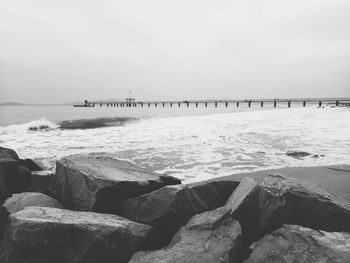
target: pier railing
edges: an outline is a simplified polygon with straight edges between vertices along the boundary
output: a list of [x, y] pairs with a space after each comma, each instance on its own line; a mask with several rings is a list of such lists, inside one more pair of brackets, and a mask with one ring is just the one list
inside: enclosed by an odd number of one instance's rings
[[88, 107], [100, 107], [104, 106], [111, 107], [191, 107], [189, 106], [197, 107], [201, 106], [206, 107], [212, 106], [217, 107], [220, 105], [226, 107], [233, 106], [237, 107], [244, 106], [248, 107], [257, 106], [263, 107], [267, 105], [275, 107], [285, 105], [283, 106], [291, 107], [292, 105], [296, 105], [305, 107], [308, 105], [317, 105], [321, 107], [323, 105], [350, 106], [350, 98], [296, 98], [290, 99], [280, 98], [278, 99], [229, 99], [207, 100], [167, 100], [145, 101], [132, 101], [132, 102], [123, 100], [117, 101], [85, 101], [85, 104], [81, 105], [75, 105], [73, 106]]

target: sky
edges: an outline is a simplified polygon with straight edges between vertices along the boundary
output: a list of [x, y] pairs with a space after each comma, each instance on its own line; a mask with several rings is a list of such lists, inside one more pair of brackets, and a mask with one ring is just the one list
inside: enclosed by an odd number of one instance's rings
[[267, 0], [218, 1], [214, 0], [137, 0], [122, 1], [118, 0], [0, 0], [0, 102], [15, 101], [26, 103], [60, 103], [76, 101], [127, 97], [129, 91], [137, 100], [186, 99], [221, 99], [315, 97], [350, 97], [350, 0], [295, 0], [291, 1]]

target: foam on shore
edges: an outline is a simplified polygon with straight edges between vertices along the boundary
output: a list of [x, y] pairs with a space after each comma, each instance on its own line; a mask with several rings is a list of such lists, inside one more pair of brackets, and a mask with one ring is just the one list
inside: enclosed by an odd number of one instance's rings
[[[350, 110], [346, 108], [314, 108], [310, 107], [270, 110], [251, 112], [242, 112], [192, 116], [168, 117], [157, 117], [135, 121], [128, 120], [121, 125], [106, 126], [98, 128], [86, 129], [60, 129], [58, 124], [52, 123], [47, 123], [50, 128], [38, 131], [31, 131], [27, 129], [33, 125], [15, 125], [0, 128], [0, 145], [14, 149], [24, 158], [36, 159], [45, 164], [47, 168], [53, 169], [57, 159], [72, 154], [99, 152], [113, 153], [118, 157], [129, 159], [139, 165], [158, 172], [167, 173], [179, 178], [186, 182], [193, 182], [231, 174], [235, 173], [294, 166], [308, 166], [350, 163]], [[287, 155], [293, 151], [304, 154]], [[41, 120], [39, 126], [47, 122]]]

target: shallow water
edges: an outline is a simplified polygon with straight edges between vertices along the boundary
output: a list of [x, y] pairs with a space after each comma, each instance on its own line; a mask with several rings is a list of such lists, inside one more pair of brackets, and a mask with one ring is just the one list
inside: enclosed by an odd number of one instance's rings
[[[36, 108], [31, 111], [29, 106], [21, 106], [28, 108], [26, 113], [15, 107], [2, 107], [7, 109], [1, 112], [2, 124], [7, 126], [0, 127], [0, 145], [15, 149], [22, 158], [33, 158], [43, 163], [46, 168], [53, 169], [56, 160], [64, 156], [77, 153], [104, 152], [113, 153], [122, 158], [131, 160], [135, 163], [153, 170], [170, 174], [188, 182], [196, 181], [245, 171], [292, 166], [305, 166], [350, 163], [350, 110], [346, 108], [315, 108], [317, 107], [264, 109], [231, 108], [165, 109], [130, 109], [102, 108], [74, 109], [68, 106], [55, 106], [47, 112]], [[92, 129], [60, 129], [58, 121], [70, 119], [106, 117], [139, 117], [125, 122]], [[308, 152], [309, 156], [298, 158], [285, 155], [288, 150]], [[41, 125], [49, 126], [41, 130], [29, 131], [30, 127], [37, 127]], [[12, 118], [5, 112], [12, 109]], [[39, 117], [47, 118], [32, 122]], [[36, 114], [41, 111], [42, 116]], [[24, 123], [19, 125], [13, 123]]]

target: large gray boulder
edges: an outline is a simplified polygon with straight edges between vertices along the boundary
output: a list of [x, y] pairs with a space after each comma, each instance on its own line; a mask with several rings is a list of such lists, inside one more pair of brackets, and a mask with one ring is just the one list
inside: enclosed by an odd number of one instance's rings
[[0, 249], [0, 262], [5, 263], [92, 263], [100, 262], [107, 263], [120, 263], [127, 262], [134, 253], [142, 249], [148, 249], [151, 243], [153, 236], [153, 231], [151, 227], [130, 221], [115, 215], [101, 214], [89, 212], [81, 212], [52, 208], [32, 206], [9, 216], [8, 226], [2, 243]]
[[63, 205], [58, 202], [54, 199], [46, 195], [41, 193], [31, 192], [23, 192], [25, 193], [15, 194], [4, 202], [3, 207], [5, 207], [10, 214], [15, 213], [27, 207], [32, 206], [47, 207], [60, 208], [64, 208]]
[[57, 186], [57, 196], [59, 201], [63, 203], [66, 207], [77, 210], [88, 211], [106, 212], [113, 213], [113, 208], [120, 200], [137, 196], [153, 191], [166, 185], [181, 184], [180, 180], [173, 177], [160, 174], [144, 169], [127, 161], [117, 159], [111, 155], [107, 154], [89, 154], [87, 155], [75, 155], [64, 158], [58, 161], [56, 166]]
[[252, 253], [245, 263], [265, 263], [270, 262], [297, 263], [333, 263], [337, 262], [342, 263], [350, 263], [350, 233], [340, 232], [333, 232], [317, 231], [304, 227], [293, 225], [284, 225], [279, 229], [264, 237], [259, 241], [251, 246]]
[[26, 187], [30, 186], [31, 180], [31, 172], [25, 166], [20, 163], [20, 160], [17, 154], [14, 150], [8, 148], [0, 147], [0, 165], [2, 168], [5, 178], [6, 184], [9, 189], [12, 193], [19, 193], [24, 191]]
[[64, 207], [54, 199], [50, 197], [40, 193], [29, 193], [25, 193], [15, 194], [11, 197], [6, 200], [2, 206], [0, 206], [0, 244], [5, 231], [8, 218], [9, 215], [17, 212], [27, 207], [32, 206], [49, 207], [60, 208]]
[[294, 224], [318, 230], [323, 230], [332, 232], [336, 231], [338, 232], [343, 231], [350, 232], [350, 206], [349, 202], [313, 184], [297, 179], [285, 177], [281, 175], [274, 174], [266, 177], [263, 182], [259, 184], [249, 178], [245, 178], [233, 193], [228, 200], [226, 206], [230, 211], [231, 216], [240, 222], [244, 238], [243, 242], [244, 246], [248, 246], [253, 242], [258, 240], [263, 236], [279, 228], [284, 224]]
[[160, 250], [144, 252], [139, 252], [134, 255], [129, 263], [179, 263], [210, 263], [214, 262], [221, 263], [226, 263], [237, 262], [241, 238], [241, 231], [239, 223], [231, 218], [225, 208], [219, 208], [215, 210], [198, 214], [191, 218], [189, 222], [176, 233], [171, 242], [167, 247]]
[[190, 218], [196, 214], [215, 209], [224, 205], [227, 199], [239, 183], [235, 181], [215, 181], [213, 182], [204, 182], [187, 185], [181, 185], [167, 186], [147, 194], [135, 198], [124, 200], [118, 208], [118, 214], [131, 220], [142, 223], [151, 225], [158, 229], [162, 235], [162, 243], [165, 244], [169, 242], [171, 238], [178, 230], [181, 226], [185, 225]]

